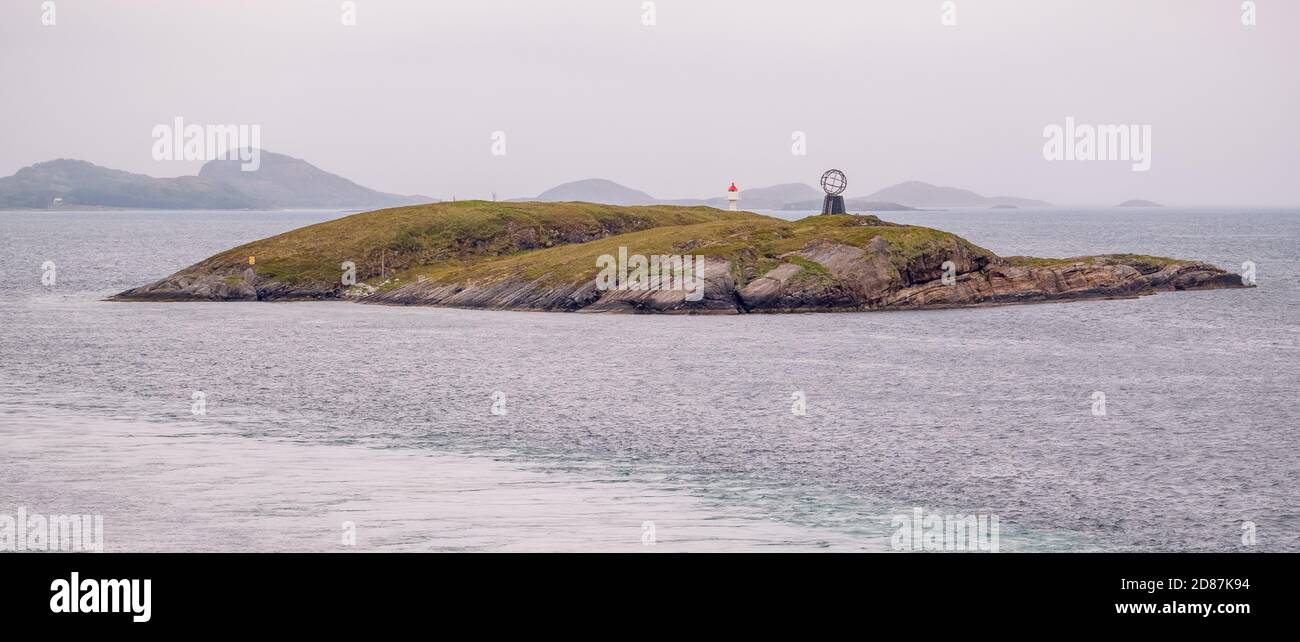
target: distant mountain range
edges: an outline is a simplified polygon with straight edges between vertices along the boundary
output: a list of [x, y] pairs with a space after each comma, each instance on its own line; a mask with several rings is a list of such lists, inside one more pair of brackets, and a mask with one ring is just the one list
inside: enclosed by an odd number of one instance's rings
[[[868, 197], [845, 198], [845, 208], [850, 211], [913, 211], [919, 209], [898, 203], [872, 200]], [[823, 206], [824, 199], [820, 198], [815, 200], [801, 201], [785, 204], [781, 209], [795, 211], [820, 210]]]
[[[782, 209], [791, 203], [813, 200], [817, 202], [813, 209], [820, 209], [824, 192], [818, 189], [802, 183], [787, 183], [766, 187], [742, 190], [741, 195], [743, 207], [747, 209]], [[706, 200], [706, 204], [724, 208], [728, 205], [725, 197], [717, 197]]]
[[1019, 207], [1036, 207], [1051, 206], [1047, 201], [1005, 196], [986, 197], [971, 191], [952, 187], [938, 186], [918, 181], [907, 181], [880, 190], [868, 196], [870, 200], [897, 202], [916, 207], [986, 207], [998, 205], [1013, 205]]
[[535, 198], [529, 199], [513, 199], [518, 200], [552, 202], [579, 201], [617, 205], [646, 205], [659, 203], [659, 200], [644, 192], [627, 187], [609, 180], [601, 179], [586, 179], [562, 184], [547, 190]]
[[303, 160], [261, 149], [261, 164], [256, 171], [242, 172], [239, 160], [216, 160], [205, 163], [197, 176], [159, 178], [102, 167], [83, 160], [60, 159], [40, 163], [21, 169], [13, 176], [0, 178], [0, 208], [96, 207], [158, 209], [281, 209], [304, 208], [339, 209], [371, 209], [435, 201], [425, 196], [404, 196], [375, 191], [318, 168]]
[[[724, 197], [685, 199], [658, 199], [642, 191], [633, 189], [605, 179], [585, 179], [556, 186], [531, 199], [514, 199], [519, 200], [551, 202], [580, 201], [619, 205], [647, 205], [656, 204], [679, 205], [708, 205], [725, 209], [729, 201]], [[746, 209], [779, 209], [792, 202], [813, 199], [817, 200], [816, 208], [820, 208], [821, 191], [807, 185], [798, 183], [789, 183], [766, 187], [743, 190], [743, 201]]]
[[[917, 181], [908, 181], [883, 189], [864, 197], [846, 198], [846, 207], [851, 210], [897, 211], [921, 208], [1011, 206], [1035, 207], [1050, 206], [1046, 201], [1006, 196], [985, 197], [969, 190], [934, 185]], [[533, 198], [512, 199], [519, 201], [583, 201], [616, 205], [647, 205], [654, 204], [727, 206], [726, 197], [699, 199], [658, 199], [645, 192], [633, 189], [605, 179], [585, 179], [556, 186]], [[773, 186], [741, 190], [741, 209], [820, 210], [824, 193], [820, 190], [802, 183], [788, 183]]]
[[[204, 163], [197, 176], [159, 178], [102, 167], [86, 161], [66, 159], [48, 161], [23, 168], [14, 175], [0, 179], [0, 208], [102, 207], [107, 208], [202, 209], [374, 209], [435, 201], [431, 197], [395, 195], [370, 189], [296, 158], [263, 150], [258, 170], [241, 172], [239, 160], [215, 160]], [[908, 180], [864, 197], [845, 198], [849, 211], [897, 211], [921, 208], [966, 207], [1033, 207], [1050, 205], [1044, 201], [1004, 196], [986, 197], [968, 190]], [[517, 201], [581, 201], [626, 206], [659, 204], [676, 205], [707, 205], [725, 209], [728, 205], [725, 196], [690, 199], [662, 199], [605, 179], [586, 179], [558, 185], [532, 198], [511, 199]], [[824, 194], [821, 190], [802, 183], [789, 183], [742, 190], [740, 206], [748, 210], [820, 210]]]

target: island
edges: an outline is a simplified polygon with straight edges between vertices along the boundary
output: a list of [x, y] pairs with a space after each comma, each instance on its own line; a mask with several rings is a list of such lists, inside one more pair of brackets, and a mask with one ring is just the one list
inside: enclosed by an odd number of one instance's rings
[[967, 189], [935, 185], [920, 181], [907, 181], [882, 189], [868, 196], [867, 200], [903, 203], [910, 206], [922, 208], [975, 207], [986, 207], [1003, 204], [1032, 208], [1049, 207], [1050, 203], [1040, 200], [1009, 196], [997, 196], [987, 197]]
[[[917, 208], [897, 203], [878, 201], [873, 201], [863, 198], [849, 198], [845, 200], [846, 209], [860, 211], [917, 211]], [[781, 209], [788, 211], [815, 211], [821, 209], [823, 204], [821, 199], [786, 203]]]
[[238, 159], [207, 161], [197, 175], [160, 178], [103, 167], [83, 160], [59, 159], [40, 163], [18, 170], [14, 175], [0, 178], [0, 208], [35, 209], [285, 209], [308, 208], [333, 209], [370, 209], [435, 201], [427, 196], [389, 194], [364, 187], [338, 175], [327, 172], [303, 160], [260, 149], [257, 171], [243, 171]]
[[[1048, 202], [1011, 196], [986, 197], [966, 189], [934, 185], [919, 181], [906, 181], [885, 188], [865, 197], [845, 197], [846, 208], [851, 211], [914, 211], [920, 209], [944, 209], [950, 207], [988, 207], [1000, 205], [1037, 208], [1050, 206]], [[534, 197], [507, 199], [513, 201], [567, 202], [578, 201], [616, 205], [707, 205], [728, 209], [728, 197], [662, 199], [607, 179], [591, 178], [564, 183], [549, 189]], [[763, 187], [743, 186], [739, 195], [742, 206], [754, 210], [821, 211], [825, 194], [822, 190], [800, 183], [783, 183]]]
[[[818, 215], [790, 221], [742, 211], [732, 212], [705, 206], [621, 206], [576, 202], [514, 202], [464, 201], [392, 208], [356, 214], [304, 227], [224, 251], [163, 279], [110, 297], [118, 301], [255, 301], [346, 300], [375, 304], [418, 305], [501, 310], [719, 314], [943, 308], [1107, 298], [1130, 298], [1162, 291], [1247, 287], [1238, 276], [1204, 262], [1129, 254], [1113, 254], [1054, 259], [998, 255], [950, 233], [926, 227], [896, 224], [868, 215]], [[697, 291], [666, 288], [602, 288], [602, 260], [632, 256], [698, 258], [703, 280]]]
[[1117, 207], [1162, 207], [1162, 205], [1152, 201], [1141, 199], [1131, 199], [1117, 205]]

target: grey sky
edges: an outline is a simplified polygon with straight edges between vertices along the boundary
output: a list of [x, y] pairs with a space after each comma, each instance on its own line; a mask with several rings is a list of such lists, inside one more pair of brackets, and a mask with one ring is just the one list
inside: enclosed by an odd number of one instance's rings
[[[657, 0], [655, 26], [642, 25], [643, 0], [468, 1], [357, 0], [357, 26], [343, 27], [339, 1], [56, 1], [57, 26], [41, 25], [41, 0], [6, 0], [0, 8], [0, 102], [3, 106], [0, 175], [51, 158], [68, 157], [162, 177], [196, 172], [200, 163], [153, 161], [151, 129], [180, 115], [193, 124], [260, 124], [264, 148], [295, 156], [379, 190], [449, 198], [530, 196], [563, 181], [605, 177], [663, 198], [720, 195], [731, 179], [746, 187], [815, 179], [828, 166], [847, 172], [852, 196], [910, 179], [1064, 203], [1108, 204], [1134, 197], [1187, 204], [1300, 204], [1300, 2], [1257, 0], [1257, 26], [1243, 27], [1239, 0], [992, 1], [956, 0], [957, 25], [941, 25], [941, 0], [800, 1]], [[1042, 157], [1043, 127], [1071, 116], [1081, 123], [1152, 125], [1152, 169], [1133, 173], [1128, 162], [1048, 162]], [[791, 155], [793, 131], [807, 132], [807, 156]], [[507, 155], [491, 155], [491, 133], [507, 133]]]

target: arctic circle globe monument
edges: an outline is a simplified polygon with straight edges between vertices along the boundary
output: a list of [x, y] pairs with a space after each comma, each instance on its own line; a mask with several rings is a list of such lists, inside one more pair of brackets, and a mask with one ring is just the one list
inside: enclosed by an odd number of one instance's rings
[[847, 187], [847, 180], [845, 174], [837, 169], [830, 169], [822, 174], [820, 181], [821, 186], [826, 193], [823, 204], [822, 214], [845, 214], [846, 210], [842, 193]]

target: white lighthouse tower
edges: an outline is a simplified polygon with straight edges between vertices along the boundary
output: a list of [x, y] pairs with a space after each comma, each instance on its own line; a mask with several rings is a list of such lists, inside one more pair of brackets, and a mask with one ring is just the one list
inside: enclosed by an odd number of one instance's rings
[[733, 181], [728, 189], [727, 199], [729, 203], [729, 211], [738, 211], [738, 202], [740, 198], [738, 189]]

